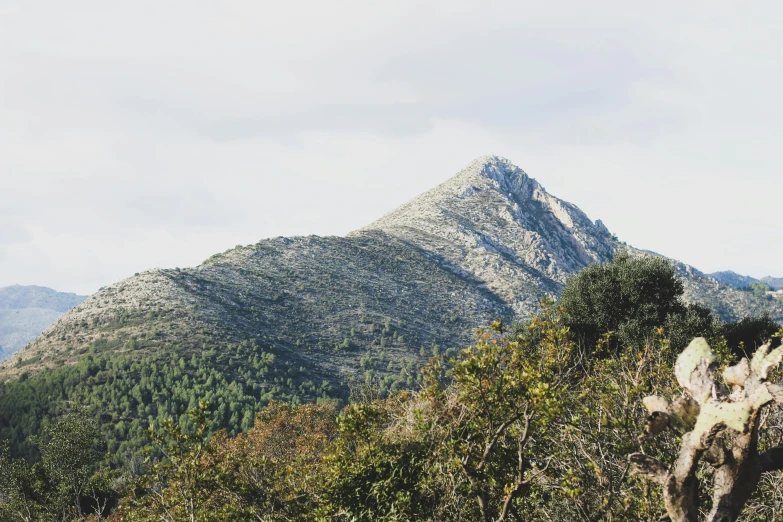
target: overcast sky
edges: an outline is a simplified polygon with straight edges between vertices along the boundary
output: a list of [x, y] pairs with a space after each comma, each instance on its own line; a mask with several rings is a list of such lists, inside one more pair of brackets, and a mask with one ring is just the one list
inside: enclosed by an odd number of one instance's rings
[[783, 275], [783, 176], [780, 171], [783, 136], [783, 7], [779, 2], [536, 2], [316, 1], [147, 0], [121, 1], [0, 0], [0, 285], [37, 284], [84, 294], [151, 267], [192, 266], [227, 248], [281, 235], [345, 235], [451, 176], [478, 155], [504, 155], [542, 183], [550, 193], [574, 203], [628, 243], [685, 261], [705, 271], [728, 269], [756, 276]]

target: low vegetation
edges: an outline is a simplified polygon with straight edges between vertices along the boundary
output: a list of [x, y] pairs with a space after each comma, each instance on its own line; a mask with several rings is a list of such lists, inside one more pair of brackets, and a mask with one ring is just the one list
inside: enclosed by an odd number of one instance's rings
[[[742, 367], [755, 375], [774, 399], [780, 327], [766, 317], [723, 323], [707, 309], [682, 302], [683, 288], [666, 260], [618, 256], [613, 263], [589, 268], [568, 281], [560, 302], [545, 302], [538, 313], [513, 325], [498, 319], [458, 353], [425, 346], [418, 355], [429, 363], [400, 366], [392, 384], [372, 372], [388, 363], [384, 357], [364, 357], [365, 374], [350, 383], [350, 395], [300, 373], [269, 345], [245, 343], [219, 353], [207, 349], [176, 361], [129, 353], [121, 357], [86, 353], [76, 365], [0, 385], [0, 430], [9, 443], [0, 455], [0, 520], [230, 521], [544, 521], [657, 521], [668, 515], [673, 522], [702, 520], [710, 512], [709, 498], [718, 496], [726, 459], [741, 438], [751, 432], [756, 456], [776, 457], [783, 432], [780, 412], [759, 403], [742, 426], [719, 420], [703, 431], [700, 419], [694, 428], [673, 406], [682, 395], [701, 404], [732, 401], [720, 386], [737, 384]], [[740, 504], [708, 520], [775, 521], [783, 508], [777, 470], [755, 476]], [[672, 489], [664, 485], [696, 438], [700, 444], [684, 478]], [[679, 519], [671, 507], [685, 491], [693, 508]], [[278, 381], [279, 388], [254, 386], [262, 372]], [[709, 377], [694, 388], [694, 367]], [[694, 360], [692, 339], [705, 350]], [[770, 361], [759, 374], [755, 360]], [[698, 364], [684, 369], [683, 357]], [[252, 360], [251, 368], [236, 362]]]

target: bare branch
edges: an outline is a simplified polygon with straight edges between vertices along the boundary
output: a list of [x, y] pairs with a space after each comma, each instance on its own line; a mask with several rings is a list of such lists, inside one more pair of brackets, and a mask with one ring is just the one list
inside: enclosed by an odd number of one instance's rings
[[629, 461], [634, 467], [634, 473], [649, 479], [661, 485], [665, 484], [669, 475], [669, 469], [659, 460], [642, 453], [634, 453], [629, 456]]

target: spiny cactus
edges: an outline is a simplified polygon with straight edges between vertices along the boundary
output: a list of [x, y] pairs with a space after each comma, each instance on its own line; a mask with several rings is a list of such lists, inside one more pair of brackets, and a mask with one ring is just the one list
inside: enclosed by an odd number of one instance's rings
[[659, 396], [648, 396], [642, 401], [650, 414], [642, 439], [650, 439], [668, 428], [683, 434], [678, 456], [671, 466], [642, 453], [633, 453], [629, 458], [637, 473], [662, 485], [666, 510], [671, 522], [696, 522], [699, 518], [698, 480], [696, 474], [698, 463], [702, 460], [714, 468], [712, 503], [706, 522], [734, 522], [756, 487], [762, 473], [783, 468], [783, 448], [776, 448], [758, 454], [759, 416], [762, 409], [773, 402], [783, 403], [783, 387], [767, 382], [769, 371], [783, 362], [783, 346], [772, 350], [769, 343], [759, 348], [750, 361], [746, 359], [722, 371], [723, 382], [716, 381], [714, 374], [718, 365], [718, 358], [704, 338], [695, 338], [678, 358], [673, 372], [684, 392], [683, 396], [671, 402]]

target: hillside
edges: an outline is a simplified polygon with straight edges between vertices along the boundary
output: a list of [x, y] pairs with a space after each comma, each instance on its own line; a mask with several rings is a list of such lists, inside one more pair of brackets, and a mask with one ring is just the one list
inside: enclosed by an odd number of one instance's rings
[[[620, 243], [599, 220], [594, 222], [575, 206], [548, 194], [539, 183], [504, 158], [489, 156], [478, 159], [454, 177], [348, 237], [303, 237], [270, 239], [215, 255], [193, 269], [151, 269], [101, 290], [64, 315], [18, 355], [0, 366], [0, 402], [10, 405], [0, 423], [0, 434], [21, 444], [27, 433], [35, 433], [42, 418], [61, 409], [61, 401], [100, 405], [113, 451], [127, 439], [139, 439], [149, 421], [169, 415], [183, 415], [198, 397], [209, 396], [220, 410], [219, 425], [235, 430], [272, 399], [296, 402], [347, 396], [347, 381], [378, 377], [383, 391], [412, 386], [416, 370], [435, 351], [453, 350], [470, 341], [472, 331], [498, 317], [526, 316], [545, 296], [555, 297], [569, 276], [594, 262], [606, 262], [621, 248], [639, 255], [654, 255]], [[674, 262], [690, 300], [704, 303], [729, 320], [767, 310], [779, 321], [783, 320], [783, 301], [773, 296], [760, 296], [723, 285], [692, 267]], [[1, 385], [2, 381], [22, 376], [26, 386]], [[35, 404], [35, 418], [27, 411]]]
[[67, 314], [23, 352], [21, 367], [9, 362], [2, 369], [7, 374], [59, 366], [97, 341], [123, 351], [130, 340], [151, 350], [163, 345], [173, 345], [178, 349], [200, 351], [204, 344], [216, 348], [246, 340], [268, 343], [337, 382], [358, 365], [356, 361], [366, 349], [373, 347], [402, 354], [420, 346], [449, 345], [465, 341], [465, 332], [491, 318], [511, 314], [503, 300], [468, 277], [447, 270], [423, 252], [375, 230], [349, 238], [300, 237], [271, 239], [216, 255], [196, 268], [177, 270], [150, 270], [101, 290]]
[[69, 293], [64, 293], [40, 286], [24, 286], [17, 285], [0, 288], [0, 361], [8, 358], [31, 341], [52, 324], [66, 311], [84, 301], [87, 297]]
[[705, 274], [690, 266], [674, 261], [675, 268], [684, 281], [686, 290], [685, 295], [686, 299], [703, 304], [712, 310], [721, 318], [726, 321], [735, 321], [749, 315], [759, 315], [768, 313], [772, 319], [783, 324], [783, 294], [760, 293], [738, 289], [715, 280], [712, 276]]

